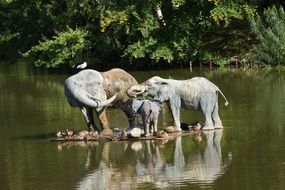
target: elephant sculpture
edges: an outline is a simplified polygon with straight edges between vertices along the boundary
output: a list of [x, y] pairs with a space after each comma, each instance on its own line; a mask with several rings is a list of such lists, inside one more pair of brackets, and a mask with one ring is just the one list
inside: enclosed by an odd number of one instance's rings
[[201, 77], [195, 77], [191, 79], [185, 80], [164, 79], [157, 76], [155, 76], [140, 84], [132, 86], [127, 92], [129, 96], [133, 97], [137, 97], [138, 95], [147, 96], [147, 95], [151, 96], [154, 100], [158, 100], [162, 102], [167, 102], [173, 117], [175, 127], [177, 131], [181, 131], [180, 114], [180, 108], [193, 108], [201, 110], [205, 116], [205, 125], [202, 130], [208, 130], [220, 128], [223, 128], [221, 120], [218, 113], [218, 92], [222, 95], [225, 100], [225, 105], [228, 105], [228, 102], [226, 98], [217, 86], [205, 78]]
[[142, 100], [134, 99], [132, 105], [133, 110], [140, 114], [142, 117], [144, 132], [144, 134], [146, 137], [150, 135], [150, 132], [157, 132], [157, 126], [159, 114], [162, 106], [162, 104], [161, 102], [156, 100], [152, 101], [148, 100]]
[[64, 89], [65, 87], [65, 93], [68, 103], [73, 107], [79, 107], [83, 114], [89, 130], [95, 131], [93, 130], [100, 131], [95, 125], [93, 114], [93, 110], [95, 110], [100, 121], [101, 126], [106, 133], [111, 133], [110, 126], [107, 118], [106, 111], [107, 106], [111, 105], [115, 107], [121, 108], [125, 113], [129, 119], [130, 126], [136, 122], [136, 113], [132, 110], [130, 98], [126, 92], [130, 87], [130, 86], [138, 84], [136, 80], [129, 74], [125, 71], [121, 69], [116, 68], [105, 72], [100, 72], [93, 70], [89, 69], [83, 70], [74, 75], [71, 76], [65, 80]]

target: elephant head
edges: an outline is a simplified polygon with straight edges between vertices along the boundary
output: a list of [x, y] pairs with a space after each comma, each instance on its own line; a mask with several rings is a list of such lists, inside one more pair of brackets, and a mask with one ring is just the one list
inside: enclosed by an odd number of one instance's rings
[[66, 79], [64, 87], [65, 87], [65, 94], [67, 98], [68, 103], [73, 107], [88, 107], [96, 109], [101, 108], [110, 104], [115, 100], [116, 96], [116, 94], [109, 99], [105, 100], [100, 100], [100, 96], [102, 96], [98, 94], [102, 91], [102, 86], [103, 78], [100, 74], [99, 72], [91, 70], [86, 70], [85, 72], [81, 72], [76, 75], [72, 76], [67, 79]]
[[132, 86], [133, 87], [129, 88], [127, 92], [130, 97], [144, 96], [149, 96], [153, 98], [162, 102], [168, 101], [171, 96], [170, 94], [176, 90], [172, 87], [174, 86], [169, 85], [169, 84], [168, 80], [157, 76], [155, 76], [140, 84]]

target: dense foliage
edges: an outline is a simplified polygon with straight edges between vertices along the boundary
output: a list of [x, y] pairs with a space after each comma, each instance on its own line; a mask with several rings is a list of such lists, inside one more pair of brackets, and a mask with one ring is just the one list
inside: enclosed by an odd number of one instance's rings
[[256, 56], [257, 60], [273, 65], [285, 65], [285, 12], [283, 8], [274, 6], [269, 8], [264, 11], [263, 17], [258, 15], [256, 18], [251, 20], [251, 26], [257, 37], [260, 41], [260, 44], [255, 48]]
[[[163, 0], [140, 0], [136, 1], [124, 0], [64, 0], [60, 1], [52, 0], [0, 0], [0, 56], [16, 56], [22, 54], [38, 66], [55, 67], [62, 65], [68, 65], [72, 66], [92, 58], [91, 63], [98, 65], [126, 63], [138, 66], [146, 66], [146, 64], [175, 65], [189, 64], [190, 61], [196, 63], [209, 60], [222, 65], [226, 64], [230, 55], [222, 51], [232, 51], [237, 55], [242, 49], [237, 47], [246, 41], [245, 36], [235, 34], [233, 26], [243, 24], [246, 18], [255, 16], [258, 9], [258, 0]], [[265, 1], [268, 3], [261, 6], [269, 6], [271, 1]]]

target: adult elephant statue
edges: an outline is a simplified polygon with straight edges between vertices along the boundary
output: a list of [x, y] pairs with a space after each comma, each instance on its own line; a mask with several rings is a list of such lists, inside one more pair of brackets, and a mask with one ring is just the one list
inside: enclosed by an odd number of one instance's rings
[[218, 93], [220, 93], [224, 98], [226, 102], [225, 105], [228, 105], [228, 102], [226, 98], [217, 86], [205, 78], [201, 77], [196, 77], [191, 79], [185, 80], [162, 79], [161, 77], [155, 76], [138, 85], [132, 86], [127, 92], [129, 96], [134, 97], [141, 95], [145, 96], [149, 95], [154, 99], [163, 102], [167, 102], [172, 114], [174, 121], [174, 125], [177, 131], [181, 131], [180, 122], [180, 108], [193, 108], [201, 110], [205, 116], [205, 125], [202, 130], [210, 130], [216, 128], [223, 128], [218, 112]]
[[107, 106], [110, 105], [121, 108], [125, 113], [129, 119], [130, 125], [131, 127], [133, 125], [136, 119], [136, 113], [132, 110], [130, 98], [126, 92], [132, 85], [138, 85], [137, 81], [129, 74], [125, 71], [121, 69], [116, 68], [105, 72], [99, 72], [91, 69], [83, 70], [76, 74], [66, 79], [64, 86], [65, 90], [65, 94], [68, 102], [72, 107], [79, 107], [83, 114], [87, 124], [89, 130], [93, 130], [100, 131], [96, 126], [94, 121], [93, 114], [93, 110], [95, 110], [99, 118], [101, 126], [106, 133], [111, 133], [110, 126], [107, 118], [106, 111]]

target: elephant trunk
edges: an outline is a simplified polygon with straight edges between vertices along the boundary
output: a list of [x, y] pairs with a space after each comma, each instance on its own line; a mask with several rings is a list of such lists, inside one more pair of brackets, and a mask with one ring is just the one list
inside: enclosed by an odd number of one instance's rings
[[116, 94], [109, 99], [105, 100], [107, 101], [102, 101], [102, 102], [90, 94], [85, 91], [81, 90], [76, 90], [74, 94], [75, 98], [82, 104], [86, 106], [94, 108], [98, 108], [106, 106], [112, 103], [115, 99], [117, 95], [118, 94]]
[[147, 90], [146, 86], [140, 85], [134, 85], [132, 86], [128, 89], [127, 94], [131, 97], [136, 97], [138, 95], [144, 94]]

